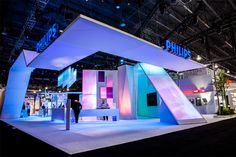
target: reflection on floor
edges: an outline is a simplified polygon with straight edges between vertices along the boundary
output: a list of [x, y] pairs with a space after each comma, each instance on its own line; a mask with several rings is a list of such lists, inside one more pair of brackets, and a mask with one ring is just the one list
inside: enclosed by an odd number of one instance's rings
[[[95, 121], [89, 122], [81, 121], [77, 124], [71, 124], [71, 130], [66, 131], [64, 122], [60, 121], [56, 122], [51, 122], [49, 117], [45, 118], [41, 117], [32, 116], [28, 118], [22, 118], [14, 120], [3, 120], [6, 122], [27, 133], [61, 150], [71, 154], [82, 152], [115, 145], [129, 142], [160, 135], [176, 131], [203, 125], [205, 124], [179, 125], [173, 125], [161, 123], [160, 124], [159, 119], [128, 120], [122, 120], [114, 122], [110, 121]], [[213, 115], [205, 115], [206, 120], [210, 123], [220, 121], [232, 117], [213, 118]]]

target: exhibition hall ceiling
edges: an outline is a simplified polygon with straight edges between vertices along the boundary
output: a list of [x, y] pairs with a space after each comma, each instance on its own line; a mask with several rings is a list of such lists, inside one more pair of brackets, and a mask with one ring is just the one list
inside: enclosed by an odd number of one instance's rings
[[[216, 1], [206, 0], [140, 0], [135, 1], [127, 0], [1, 0], [0, 3], [0, 59], [0, 78], [1, 82], [6, 83], [6, 79], [8, 74], [9, 68], [20, 53], [22, 49], [36, 50], [36, 43], [46, 34], [48, 30], [56, 22], [59, 26], [60, 30], [64, 30], [80, 13], [122, 30], [144, 39], [159, 46], [163, 46], [165, 39], [169, 39], [190, 49], [193, 55], [192, 59], [202, 58], [199, 62], [205, 64], [216, 62], [220, 67], [230, 71], [232, 75], [236, 75], [236, 54], [235, 47], [236, 9], [236, 2], [232, 0], [220, 0]], [[75, 64], [79, 67], [88, 67], [92, 69], [99, 68], [105, 68], [110, 69], [119, 65], [122, 58], [100, 52]], [[56, 79], [58, 72], [46, 70], [34, 71], [32, 79], [36, 78], [34, 81], [40, 84], [45, 83], [46, 80]], [[37, 82], [38, 78], [41, 82]]]

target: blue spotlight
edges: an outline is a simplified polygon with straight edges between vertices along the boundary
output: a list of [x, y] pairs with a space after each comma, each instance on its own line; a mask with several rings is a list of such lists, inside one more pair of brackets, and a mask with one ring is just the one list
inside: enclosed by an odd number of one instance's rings
[[125, 27], [126, 25], [127, 24], [123, 22], [119, 25], [122, 27]]
[[124, 59], [120, 59], [120, 63], [121, 65], [124, 64]]

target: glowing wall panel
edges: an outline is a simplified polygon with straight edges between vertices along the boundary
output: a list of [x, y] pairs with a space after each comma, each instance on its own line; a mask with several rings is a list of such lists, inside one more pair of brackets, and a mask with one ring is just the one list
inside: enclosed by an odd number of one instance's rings
[[119, 103], [120, 115], [121, 119], [135, 119], [136, 117], [136, 106], [134, 88], [134, 82], [133, 67], [131, 66], [125, 65], [118, 68], [118, 87]]
[[175, 83], [170, 77], [164, 69], [159, 67], [143, 63], [140, 64], [140, 65], [160, 95], [162, 99], [171, 113], [178, 123], [179, 124], [197, 123], [206, 122], [204, 118], [201, 115], [193, 106]]
[[158, 93], [157, 94], [157, 106], [148, 106], [147, 103], [147, 95], [148, 93], [157, 92], [151, 82], [142, 69], [139, 64], [138, 64], [134, 66], [134, 73], [136, 92], [137, 111], [137, 114], [138, 118], [143, 118], [147, 117], [152, 118], [158, 118], [160, 117], [159, 112], [160, 114], [160, 105], [161, 107], [160, 101], [160, 97]]
[[83, 108], [86, 109], [95, 109], [97, 106], [97, 71], [95, 70], [83, 70], [82, 77], [83, 77], [82, 82], [82, 100]]
[[4, 101], [1, 116], [1, 118], [19, 118], [20, 116], [21, 111], [23, 103], [24, 103], [25, 96], [29, 81], [31, 73], [32, 72], [34, 68], [26, 67], [26, 63], [25, 60], [24, 55], [25, 54], [21, 53], [11, 68], [9, 72], [9, 74], [6, 89]]
[[113, 87], [113, 75], [108, 75], [107, 77], [106, 86], [109, 87]]
[[107, 92], [106, 87], [100, 87], [100, 98], [105, 99], [107, 98]]
[[75, 69], [70, 67], [68, 68], [62, 73], [58, 76], [58, 86], [62, 86], [64, 88], [66, 86], [68, 88], [73, 85], [74, 81], [75, 82], [77, 78], [77, 69]]

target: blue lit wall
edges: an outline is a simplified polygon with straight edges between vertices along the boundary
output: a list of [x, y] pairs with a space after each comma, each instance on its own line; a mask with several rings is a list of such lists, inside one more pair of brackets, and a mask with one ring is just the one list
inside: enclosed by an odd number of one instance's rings
[[146, 118], [144, 117], [151, 118], [159, 118], [160, 111], [160, 98], [157, 92], [157, 106], [148, 106], [147, 103], [147, 93], [149, 93], [156, 92], [156, 91], [150, 80], [148, 78], [144, 72], [141, 68], [139, 64], [138, 64], [134, 67], [135, 71], [135, 76], [137, 83], [136, 88], [137, 86], [137, 114], [138, 118]]
[[20, 116], [21, 111], [23, 103], [24, 103], [25, 96], [29, 81], [31, 73], [34, 69], [35, 68], [26, 67], [26, 66], [23, 53], [21, 53], [11, 68], [9, 72], [9, 74], [6, 89], [4, 101], [1, 116], [1, 118], [19, 118]]

